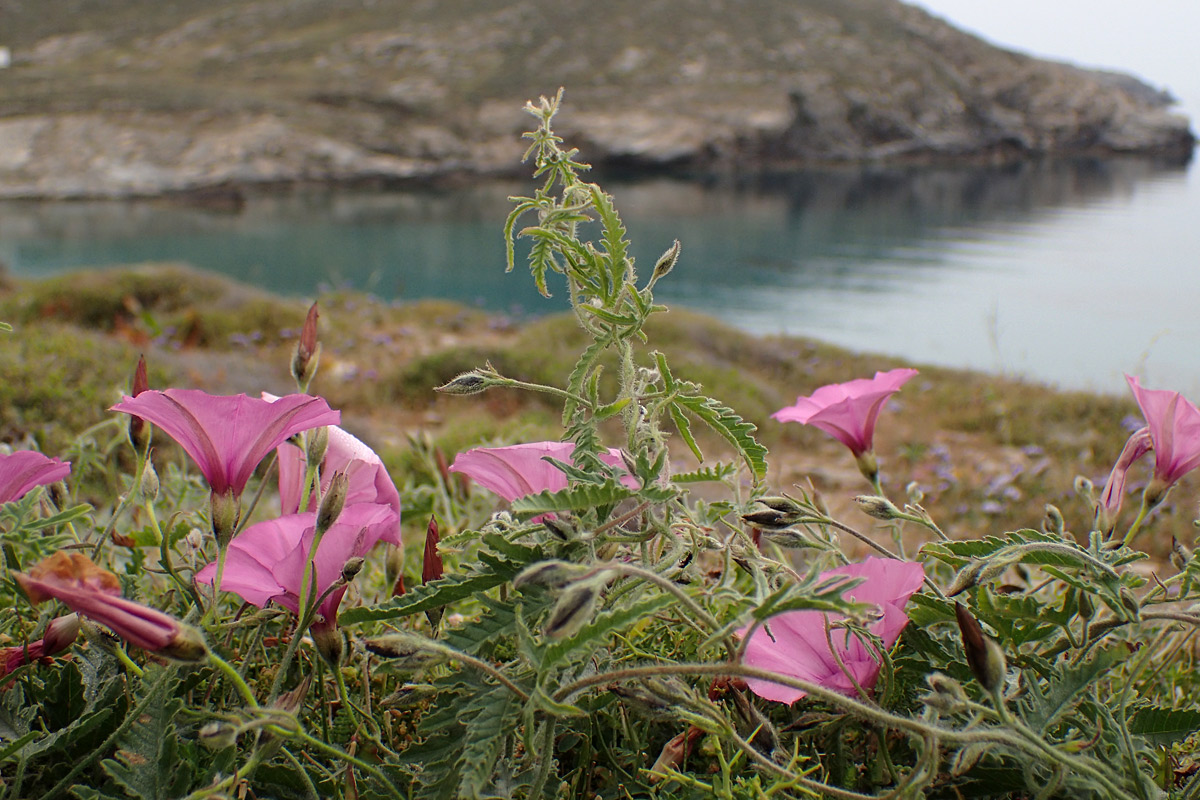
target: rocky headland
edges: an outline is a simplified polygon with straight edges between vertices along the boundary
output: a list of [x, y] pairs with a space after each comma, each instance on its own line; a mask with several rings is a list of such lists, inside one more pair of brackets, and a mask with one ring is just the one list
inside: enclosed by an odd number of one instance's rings
[[578, 0], [358, 0], [336, 4], [307, 0], [112, 0], [101, 5], [51, 0], [10, 0], [5, 6], [0, 45], [11, 49], [11, 64], [0, 71], [0, 198], [136, 197], [186, 192], [220, 193], [249, 186], [307, 183], [392, 183], [512, 173], [518, 169], [528, 117], [520, 111], [525, 100], [566, 87], [567, 104], [556, 128], [597, 165], [687, 173], [760, 172], [821, 163], [1003, 161], [1042, 156], [1142, 153], [1187, 160], [1195, 140], [1186, 119], [1172, 111], [1170, 96], [1127, 76], [1091, 71], [999, 49], [899, 0], [795, 0], [747, 3], [730, 0], [614, 0], [601, 4]]

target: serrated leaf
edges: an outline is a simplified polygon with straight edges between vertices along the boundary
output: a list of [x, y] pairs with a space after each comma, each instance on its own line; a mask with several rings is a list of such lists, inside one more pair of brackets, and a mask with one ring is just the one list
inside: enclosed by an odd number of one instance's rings
[[736, 471], [735, 465], [727, 463], [719, 463], [709, 467], [702, 467], [692, 471], [671, 474], [670, 479], [673, 483], [681, 484], [705, 482], [719, 482], [727, 480], [733, 477]]
[[339, 615], [339, 624], [345, 626], [400, 618], [453, 603], [504, 583], [516, 574], [515, 569], [502, 574], [496, 572], [472, 575], [450, 575], [413, 588], [404, 594], [374, 606], [365, 606], [348, 609]]
[[174, 776], [179, 764], [175, 754], [177, 744], [174, 717], [183, 707], [182, 701], [172, 693], [179, 680], [172, 678], [150, 680], [151, 676], [158, 678], [161, 668], [147, 670], [148, 689], [143, 684], [143, 690], [149, 692], [139, 716], [117, 741], [117, 758], [101, 761], [102, 767], [131, 797], [138, 798], [164, 798], [172, 796], [171, 788]]
[[615, 294], [616, 290], [624, 284], [628, 257], [628, 242], [626, 238], [626, 230], [616, 210], [611, 197], [595, 184], [589, 184], [587, 188], [591, 194], [592, 203], [597, 212], [602, 228], [602, 240], [607, 264], [610, 289], [607, 296], [610, 300]]
[[1153, 706], [1139, 708], [1129, 721], [1128, 729], [1131, 733], [1143, 737], [1152, 745], [1166, 747], [1183, 740], [1200, 730], [1200, 709], [1172, 709]]
[[1043, 689], [1037, 680], [1028, 681], [1028, 691], [1021, 710], [1026, 723], [1036, 731], [1044, 733], [1074, 706], [1075, 698], [1126, 657], [1120, 646], [1099, 651], [1089, 660], [1081, 664], [1063, 667], [1055, 671], [1054, 676]]
[[515, 197], [510, 197], [509, 200], [518, 203], [506, 218], [503, 228], [503, 232], [506, 248], [506, 272], [511, 272], [515, 266], [515, 238], [514, 233], [515, 225], [524, 214], [537, 208], [539, 204], [531, 198]]
[[578, 401], [574, 398], [584, 396], [584, 383], [588, 376], [595, 368], [600, 358], [610, 343], [611, 339], [601, 339], [592, 342], [583, 352], [568, 376], [567, 391], [570, 395], [564, 404], [563, 421], [564, 427], [568, 425], [578, 406]]
[[668, 406], [668, 410], [679, 434], [699, 462], [704, 463], [704, 456], [698, 445], [692, 432], [690, 423], [686, 416], [677, 405], [673, 403]]
[[699, 418], [736, 448], [757, 481], [765, 477], [767, 468], [766, 461], [767, 449], [752, 436], [757, 427], [753, 424], [745, 421], [730, 408], [711, 398], [691, 395], [675, 397], [674, 402]]
[[607, 505], [611, 505], [634, 496], [636, 492], [615, 481], [610, 481], [603, 484], [589, 484], [579, 485], [555, 492], [547, 491], [519, 498], [512, 503], [512, 513], [520, 518], [525, 519], [548, 513], [557, 513], [577, 511]]
[[507, 688], [499, 687], [474, 698], [463, 710], [463, 715], [467, 720], [463, 736], [463, 758], [459, 788], [460, 796], [466, 798], [480, 798], [491, 784], [493, 775], [507, 734], [513, 732], [521, 707], [520, 702]]

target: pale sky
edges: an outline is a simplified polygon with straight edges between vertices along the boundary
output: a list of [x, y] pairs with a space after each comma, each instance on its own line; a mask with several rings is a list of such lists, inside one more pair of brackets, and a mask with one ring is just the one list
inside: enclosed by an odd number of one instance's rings
[[1155, 87], [1169, 89], [1181, 102], [1180, 109], [1192, 119], [1194, 131], [1200, 123], [1200, 0], [907, 0], [995, 44], [1040, 56], [1051, 57], [1085, 66], [1105, 67], [1134, 74]]

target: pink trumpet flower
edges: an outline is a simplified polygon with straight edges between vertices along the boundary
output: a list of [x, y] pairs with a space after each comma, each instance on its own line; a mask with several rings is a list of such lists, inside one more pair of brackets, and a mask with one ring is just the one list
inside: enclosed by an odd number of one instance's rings
[[1106, 533], [1111, 532], [1115, 526], [1117, 518], [1124, 499], [1126, 481], [1128, 472], [1134, 463], [1153, 448], [1149, 428], [1144, 427], [1133, 433], [1127, 441], [1106, 483], [1100, 498], [1096, 505], [1096, 524], [1098, 529]]
[[[844, 617], [840, 614], [802, 610], [781, 613], [767, 619], [764, 625], [755, 627], [745, 648], [743, 664], [804, 680], [848, 696], [856, 695], [855, 682], [865, 690], [875, 687], [881, 667], [881, 656], [858, 636], [830, 626]], [[860, 583], [844, 591], [843, 598], [877, 606], [880, 617], [866, 629], [881, 640], [885, 649], [891, 649], [908, 621], [903, 607], [923, 583], [924, 571], [919, 563], [869, 557], [865, 561], [823, 572], [819, 578], [826, 580], [840, 576], [865, 579]], [[765, 680], [746, 678], [747, 685], [760, 697], [790, 704], [807, 695], [805, 691]], [[738, 634], [745, 636], [748, 627]]]
[[78, 614], [72, 614], [55, 618], [50, 621], [42, 638], [26, 645], [12, 646], [0, 649], [0, 678], [6, 675], [23, 665], [29, 664], [59, 653], [70, 647], [76, 640], [80, 627]]
[[[238, 594], [248, 603], [262, 607], [273, 601], [298, 614], [304, 572], [315, 534], [316, 512], [289, 515], [251, 525], [233, 539], [228, 549], [220, 589]], [[397, 525], [397, 511], [386, 505], [358, 503], [346, 506], [333, 524], [320, 540], [314, 560], [316, 587], [315, 600], [336, 584], [349, 560], [364, 556]], [[337, 610], [347, 588], [343, 586], [334, 590], [317, 608], [321, 618], [312, 625], [314, 631], [335, 629]], [[215, 579], [216, 561], [201, 569], [195, 576], [196, 581], [211, 584]]]
[[210, 485], [214, 496], [227, 495], [240, 496], [256, 467], [266, 455], [294, 434], [317, 427], [339, 424], [340, 412], [331, 410], [323, 398], [298, 394], [285, 396], [274, 402], [252, 398], [246, 395], [218, 396], [195, 390], [169, 389], [164, 391], [146, 390], [134, 397], [127, 396], [111, 409], [139, 417], [157, 426], [175, 440], [196, 463]]
[[1144, 389], [1136, 378], [1126, 374], [1127, 381], [1146, 420], [1155, 455], [1154, 477], [1146, 490], [1143, 501], [1149, 506], [1156, 505], [1173, 485], [1186, 474], [1200, 466], [1200, 410], [1176, 392]]
[[800, 396], [795, 404], [775, 412], [771, 417], [783, 422], [796, 422], [816, 427], [831, 435], [850, 449], [864, 474], [873, 482], [877, 472], [871, 452], [876, 421], [885, 401], [919, 372], [915, 369], [900, 368], [878, 373], [871, 379], [858, 379], [843, 383], [823, 386], [808, 396]]
[[[344, 473], [349, 481], [345, 503], [346, 507], [361, 503], [386, 505], [395, 511], [394, 525], [382, 536], [382, 540], [401, 548], [403, 544], [400, 533], [401, 500], [396, 486], [379, 456], [360, 440], [338, 427], [330, 427], [328, 444], [321, 472], [322, 494], [328, 489], [330, 480], [335, 473]], [[279, 489], [282, 512], [286, 515], [298, 513], [304, 484], [306, 464], [304, 453], [295, 445], [285, 442], [278, 447]], [[316, 511], [315, 492], [310, 501], [308, 510]]]
[[46, 456], [36, 451], [18, 451], [8, 455], [0, 454], [0, 504], [18, 500], [36, 486], [46, 485], [65, 478], [71, 468], [70, 463]]
[[207, 655], [207, 649], [199, 633], [173, 617], [155, 609], [121, 597], [119, 581], [114, 574], [99, 567], [82, 554], [59, 551], [35, 565], [28, 574], [15, 572], [14, 576], [34, 604], [53, 598], [59, 600], [73, 610], [106, 627], [130, 644], [148, 651], [183, 661], [199, 661]]
[[[549, 457], [571, 465], [575, 445], [571, 442], [545, 441], [492, 448], [475, 448], [459, 454], [449, 468], [450, 472], [460, 472], [510, 502], [523, 497], [545, 491], [559, 491], [568, 487], [568, 477], [545, 458]], [[599, 457], [605, 464], [623, 469], [623, 460], [618, 449], [610, 449]], [[623, 483], [636, 488], [636, 480], [627, 474], [622, 479]]]

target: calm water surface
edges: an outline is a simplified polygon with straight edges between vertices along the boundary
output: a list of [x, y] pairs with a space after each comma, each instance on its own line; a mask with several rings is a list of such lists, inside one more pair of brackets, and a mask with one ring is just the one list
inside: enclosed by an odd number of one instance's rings
[[[742, 329], [761, 334], [791, 333], [922, 362], [1022, 375], [1066, 387], [1125, 392], [1121, 372], [1138, 372], [1151, 387], [1178, 389], [1200, 400], [1200, 174], [1141, 160], [1032, 164], [1006, 168], [891, 170], [806, 173], [750, 183], [606, 182], [627, 224], [638, 263], [646, 270], [675, 237], [684, 243], [680, 264], [656, 293], [660, 300], [709, 312]], [[491, 184], [467, 189], [378, 193], [312, 193], [250, 198], [241, 213], [220, 213], [162, 203], [0, 203], [0, 258], [19, 277], [145, 261], [184, 261], [291, 295], [312, 296], [328, 285], [347, 285], [397, 300], [441, 296], [517, 314], [565, 309], [563, 286], [549, 302], [538, 297], [522, 268], [505, 276], [500, 232], [511, 194], [528, 192], [525, 184]]]

